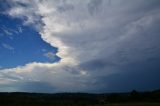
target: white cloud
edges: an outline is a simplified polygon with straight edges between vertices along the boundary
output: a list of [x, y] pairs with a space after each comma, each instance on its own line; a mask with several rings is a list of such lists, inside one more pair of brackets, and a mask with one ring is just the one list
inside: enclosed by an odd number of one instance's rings
[[21, 33], [23, 32], [22, 26], [21, 28], [19, 25], [18, 30], [18, 32]]
[[11, 45], [3, 43], [2, 42], [2, 46], [6, 49], [10, 50], [14, 50], [14, 49]]
[[[23, 23], [34, 25], [38, 30], [41, 35], [42, 39], [53, 46], [58, 48], [58, 52], [57, 55], [61, 58], [60, 62], [51, 64], [33, 63], [27, 64], [27, 65], [11, 69], [6, 69], [1, 71], [1, 73], [5, 73], [9, 76], [19, 77], [20, 75], [22, 81], [40, 81], [49, 83], [61, 91], [65, 90], [68, 91], [76, 91], [95, 90], [99, 88], [107, 87], [106, 84], [102, 84], [98, 81], [100, 77], [105, 77], [111, 74], [120, 72], [119, 67], [134, 62], [147, 59], [156, 55], [154, 54], [145, 55], [145, 52], [149, 52], [147, 48], [154, 48], [154, 52], [158, 52], [159, 54], [159, 49], [157, 48], [159, 39], [151, 41], [151, 39], [154, 35], [156, 39], [156, 34], [152, 35], [148, 34], [146, 39], [145, 34], [146, 31], [151, 32], [154, 30], [155, 23], [159, 22], [159, 9], [152, 7], [156, 1], [149, 0], [147, 3], [145, 0], [136, 0], [132, 1], [124, 0], [111, 0], [110, 2], [106, 0], [101, 1], [97, 0], [89, 0], [85, 1], [79, 0], [69, 0], [63, 1], [59, 0], [47, 0], [43, 1], [39, 0], [32, 1], [18, 0], [13, 0], [14, 4], [12, 8], [7, 13], [13, 17], [22, 18], [27, 17], [27, 20]], [[27, 7], [17, 6], [16, 2], [21, 2], [27, 5]], [[45, 56], [52, 57], [51, 52]], [[35, 24], [38, 22], [42, 23], [44, 24]]]
[[[19, 82], [22, 82], [37, 81], [49, 83], [55, 87], [56, 87], [57, 91], [64, 91], [63, 87], [64, 88], [68, 91], [74, 90], [73, 91], [79, 90], [83, 90], [87, 89], [83, 86], [87, 83], [86, 81], [87, 79], [85, 71], [79, 71], [76, 69], [74, 70], [67, 66], [69, 65], [67, 64], [59, 65], [59, 63], [52, 64], [46, 63], [47, 64], [37, 63], [31, 63], [24, 66], [21, 66], [16, 68], [10, 69], [6, 69], [0, 72], [2, 76], [0, 76], [1, 78], [6, 80], [8, 81], [11, 79], [13, 79]], [[78, 84], [76, 87], [75, 85], [78, 83]]]
[[13, 35], [13, 33], [6, 29], [3, 29], [4, 33], [9, 36], [12, 35]]
[[2, 26], [2, 28], [1, 28], [3, 31], [3, 33], [1, 33], [11, 39], [13, 39], [13, 37], [15, 34], [22, 33], [23, 30], [21, 26], [20, 28], [20, 26], [15, 29], [9, 28], [6, 26]]

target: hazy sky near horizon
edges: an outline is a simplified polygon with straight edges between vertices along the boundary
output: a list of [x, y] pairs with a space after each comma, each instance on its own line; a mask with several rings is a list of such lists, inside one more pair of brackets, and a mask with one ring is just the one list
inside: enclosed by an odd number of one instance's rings
[[134, 89], [142, 91], [160, 89], [160, 29], [160, 0], [0, 0], [0, 92], [47, 92], [51, 93], [58, 92], [91, 92], [95, 93], [110, 92], [117, 92], [130, 91]]

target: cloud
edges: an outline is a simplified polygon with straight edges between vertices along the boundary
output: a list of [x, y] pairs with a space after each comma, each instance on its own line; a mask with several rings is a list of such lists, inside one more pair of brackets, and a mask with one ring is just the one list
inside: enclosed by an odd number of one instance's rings
[[4, 33], [9, 36], [12, 35], [14, 34], [6, 29], [3, 29]]
[[[10, 16], [22, 19], [24, 20], [25, 25], [30, 25], [34, 26], [38, 30], [41, 35], [41, 38], [52, 46], [58, 48], [58, 52], [57, 55], [61, 58], [60, 62], [51, 64], [49, 63], [45, 64], [39, 63], [30, 63], [24, 66], [17, 67], [12, 69], [1, 70], [1, 73], [4, 79], [11, 78], [7, 76], [10, 76], [19, 78], [18, 82], [21, 81], [26, 83], [31, 81], [35, 81], [44, 82], [52, 86], [53, 86], [55, 92], [58, 91], [81, 91], [100, 92], [107, 91], [112, 85], [112, 81], [106, 81], [108, 77], [116, 78], [115, 74], [120, 74], [121, 72], [126, 79], [128, 73], [132, 73], [140, 71], [145, 73], [144, 69], [142, 70], [138, 67], [133, 70], [124, 69], [124, 67], [130, 67], [129, 69], [134, 67], [134, 63], [142, 63], [159, 57], [160, 50], [159, 45], [159, 29], [160, 15], [158, 14], [160, 11], [159, 7], [160, 3], [158, 0], [150, 0], [146, 2], [145, 0], [136, 0], [132, 1], [124, 0], [112, 0], [110, 4], [108, 1], [96, 0], [88, 0], [84, 1], [78, 0], [64, 0], [60, 1], [54, 0], [53, 1], [49, 0], [37, 0], [33, 1], [19, 0], [12, 0], [12, 6], [7, 12]], [[154, 84], [158, 84], [158, 80], [155, 80]], [[115, 81], [115, 85], [119, 83]], [[149, 66], [154, 68], [154, 65]], [[133, 83], [135, 80], [133, 78]], [[20, 5], [20, 3], [24, 5]]]
[[18, 30], [18, 32], [21, 33], [23, 32], [22, 26], [21, 28], [19, 25]]
[[19, 26], [16, 28], [15, 29], [9, 28], [6, 26], [2, 25], [1, 31], [2, 29], [2, 34], [8, 37], [8, 38], [13, 39], [13, 36], [19, 33], [22, 33], [23, 29]]
[[[0, 72], [2, 76], [1, 77], [6, 80], [11, 82], [7, 82], [9, 83], [12, 83], [12, 80], [16, 81], [17, 83], [26, 82], [40, 82], [47, 83], [51, 85], [55, 88], [54, 90], [58, 92], [67, 90], [68, 91], [82, 91], [87, 89], [85, 87], [87, 82], [85, 81], [88, 79], [86, 74], [85, 71], [80, 71], [77, 69], [71, 69], [68, 65], [68, 64], [59, 65], [58, 63], [53, 64], [31, 63], [25, 66], [21, 66], [16, 68], [10, 69], [6, 69]], [[76, 87], [75, 85], [78, 83], [78, 84]], [[66, 89], [63, 89], [64, 88]]]
[[101, 12], [97, 10], [102, 6], [100, 6], [103, 2], [103, 0], [90, 0], [90, 2], [88, 4], [88, 10], [91, 15], [92, 15], [97, 12]]
[[52, 60], [55, 60], [55, 54], [51, 52], [48, 52], [44, 54], [44, 56]]
[[14, 50], [14, 48], [8, 44], [3, 43], [2, 46], [6, 49], [10, 50]]

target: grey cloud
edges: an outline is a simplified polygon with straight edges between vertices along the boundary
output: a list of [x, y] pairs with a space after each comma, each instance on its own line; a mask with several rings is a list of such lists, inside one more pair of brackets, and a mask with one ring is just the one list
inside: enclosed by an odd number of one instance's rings
[[23, 82], [17, 85], [17, 91], [26, 92], [37, 92], [40, 93], [38, 92], [47, 93], [51, 93], [55, 91], [55, 88], [51, 85], [45, 82]]
[[44, 53], [44, 56], [52, 60], [55, 60], [55, 56], [57, 56], [55, 54], [51, 52], [46, 52], [48, 53]]
[[57, 6], [57, 12], [58, 10], [61, 14], [62, 13], [66, 11], [73, 10], [74, 8], [74, 4], [73, 6], [70, 2], [70, 4], [64, 1], [65, 2], [61, 2], [63, 3]]
[[100, 10], [101, 5], [103, 2], [103, 0], [90, 0], [90, 2], [88, 4], [88, 10], [91, 15], [94, 15], [97, 11], [98, 13], [99, 8]]
[[13, 82], [9, 84], [2, 84], [0, 89], [2, 93], [3, 92], [11, 92], [9, 91], [16, 92], [29, 92], [44, 93], [53, 93], [55, 89], [52, 85], [48, 84], [45, 82], [35, 82], [31, 81], [33, 82], [20, 82], [16, 83], [18, 82]]
[[[31, 72], [34, 76], [38, 74], [34, 79], [40, 79], [40, 81], [44, 83], [45, 77], [52, 81], [45, 81], [62, 91], [68, 90], [66, 91], [90, 91], [94, 92], [119, 91], [135, 89], [144, 90], [157, 88], [159, 79], [159, 69], [158, 65], [160, 64], [159, 58], [160, 58], [159, 52], [160, 53], [159, 43], [160, 39], [159, 35], [160, 17], [159, 13], [160, 11], [159, 4], [160, 6], [159, 0], [139, 0], [130, 1], [128, 0], [112, 0], [110, 6], [107, 5], [109, 1], [95, 0], [90, 0], [90, 2], [82, 1], [76, 1], [72, 3], [72, 5], [61, 4], [55, 5], [55, 3], [50, 1], [42, 3], [44, 7], [49, 4], [52, 4], [53, 10], [59, 8], [57, 12], [49, 11], [44, 11], [41, 18], [37, 20], [42, 22], [43, 24], [40, 28], [43, 33], [41, 33], [42, 39], [49, 43], [53, 46], [56, 45], [59, 49], [58, 53], [62, 56], [62, 61], [69, 58], [65, 64], [58, 63], [57, 68], [51, 65], [45, 66], [34, 66]], [[31, 14], [38, 13], [40, 12], [35, 8], [33, 8], [34, 12], [30, 11], [29, 14], [35, 18], [36, 16]], [[54, 72], [57, 74], [48, 74], [44, 72]], [[22, 77], [27, 75], [26, 74], [22, 73]], [[140, 84], [144, 82], [144, 86]], [[97, 16], [93, 17], [94, 13]], [[67, 83], [63, 83], [64, 80]], [[31, 77], [28, 75], [29, 79]], [[34, 70], [41, 70], [37, 71]]]
[[119, 70], [123, 70], [121, 72], [114, 74], [102, 79], [105, 79], [105, 83], [107, 83], [106, 91], [113, 91], [111, 92], [120, 91], [130, 91], [134, 89], [141, 91], [145, 91], [150, 90], [159, 89], [159, 80], [160, 82], [159, 75], [160, 75], [159, 68], [159, 63], [160, 63], [159, 59], [155, 59], [157, 60], [152, 61], [154, 60], [148, 62], [148, 61], [139, 62], [130, 64], [123, 67], [119, 68]]

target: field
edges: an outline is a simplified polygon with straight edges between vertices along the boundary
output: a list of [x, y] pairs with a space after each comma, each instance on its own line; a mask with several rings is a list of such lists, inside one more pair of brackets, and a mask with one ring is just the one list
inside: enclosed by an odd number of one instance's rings
[[156, 90], [158, 91], [148, 92], [141, 92], [133, 91], [129, 93], [123, 93], [97, 94], [78, 93], [62, 93], [52, 94], [34, 93], [0, 93], [0, 106], [160, 106], [160, 90]]
[[[112, 104], [100, 105], [101, 106], [160, 106], [160, 103], [121, 103], [117, 104]], [[98, 104], [97, 106], [99, 106]], [[95, 104], [95, 106], [96, 106], [96, 105]]]
[[75, 103], [76, 104], [66, 104], [68, 105], [64, 104], [58, 104], [52, 103], [54, 104], [50, 103], [52, 104], [43, 104], [31, 103], [27, 102], [29, 103], [18, 103], [10, 104], [12, 103], [5, 104], [1, 104], [0, 106], [160, 106], [160, 103], [119, 103], [113, 104], [115, 103], [109, 104], [102, 104], [92, 105], [90, 104], [86, 105], [82, 105], [84, 104], [80, 105]]

